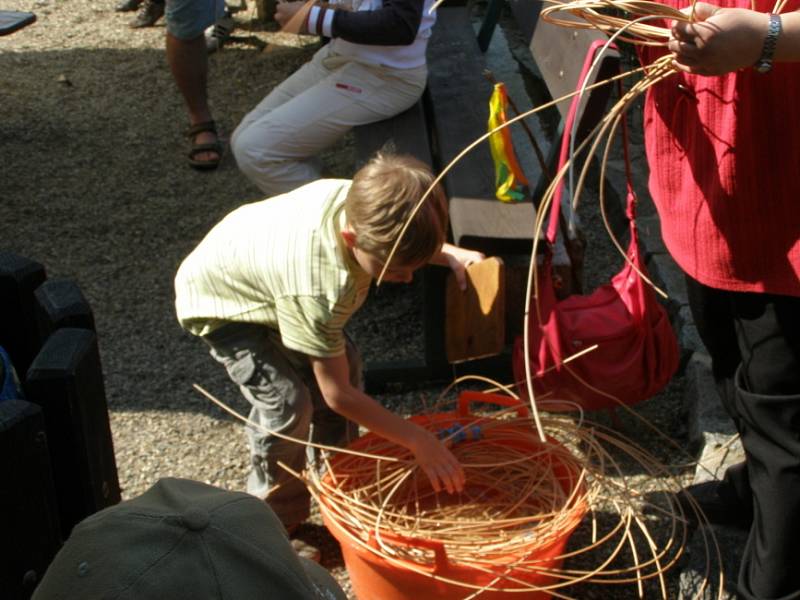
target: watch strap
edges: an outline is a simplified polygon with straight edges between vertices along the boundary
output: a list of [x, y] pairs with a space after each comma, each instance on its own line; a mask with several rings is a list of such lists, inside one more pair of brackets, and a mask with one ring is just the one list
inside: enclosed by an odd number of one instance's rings
[[759, 73], [767, 73], [772, 69], [773, 63], [773, 59], [779, 36], [782, 30], [782, 23], [780, 15], [773, 13], [769, 13], [769, 19], [768, 30], [764, 42], [761, 55], [754, 66], [755, 70]]

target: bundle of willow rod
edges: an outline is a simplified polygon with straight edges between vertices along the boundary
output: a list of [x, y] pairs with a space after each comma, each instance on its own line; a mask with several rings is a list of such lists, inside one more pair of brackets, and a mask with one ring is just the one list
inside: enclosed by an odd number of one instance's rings
[[[532, 385], [533, 373], [526, 374], [533, 419], [501, 415], [487, 416], [477, 420], [482, 437], [451, 446], [466, 471], [468, 486], [458, 497], [434, 493], [408, 453], [378, 438], [359, 450], [324, 449], [342, 454], [327, 462], [327, 475], [294, 473], [305, 481], [327, 518], [336, 523], [354, 544], [384, 559], [436, 579], [444, 579], [427, 568], [433, 559], [429, 551], [393, 541], [397, 538], [442, 543], [452, 564], [488, 574], [492, 580], [485, 586], [454, 579], [444, 581], [465, 587], [466, 600], [489, 590], [522, 593], [546, 590], [556, 598], [569, 598], [569, 587], [578, 583], [637, 584], [641, 596], [645, 580], [657, 580], [663, 598], [668, 597], [664, 574], [680, 557], [686, 542], [687, 521], [678, 504], [672, 503], [670, 490], [661, 491], [661, 502], [646, 501], [639, 487], [618, 461], [633, 462], [646, 476], [670, 479], [672, 491], [679, 488], [668, 469], [626, 438], [598, 424], [540, 415]], [[574, 149], [568, 162], [558, 171], [539, 204], [529, 276], [524, 337], [526, 358], [530, 299], [538, 297], [535, 257], [544, 222], [559, 183], [574, 168], [575, 157], [585, 151], [590, 158], [606, 138], [600, 175], [603, 182], [610, 147], [621, 118], [631, 103], [651, 86], [675, 73], [669, 55], [652, 64], [596, 84], [517, 116], [469, 145], [440, 173], [417, 207], [425, 203], [433, 188], [462, 157], [495, 132], [577, 94], [637, 73], [643, 73], [584, 141]], [[615, 38], [642, 45], [666, 45], [669, 30], [646, 22], [660, 20], [691, 20], [691, 15], [645, 0], [578, 0], [571, 2], [549, 2], [541, 18], [565, 27], [598, 29]], [[582, 521], [588, 524], [590, 542], [569, 548], [561, 558], [569, 559], [561, 567], [542, 560], [538, 554]], [[703, 530], [706, 553], [706, 574], [698, 595], [704, 595], [712, 562], [721, 562], [716, 541]], [[648, 530], [648, 511], [669, 522], [669, 535], [656, 537]], [[582, 166], [572, 199], [579, 198], [589, 167], [589, 157]], [[628, 257], [612, 234], [605, 211], [602, 185], [600, 206], [606, 228], [622, 257]], [[548, 576], [543, 586], [529, 581], [534, 573]], [[590, 566], [575, 566], [588, 554]], [[385, 262], [384, 271], [391, 262], [394, 249]], [[720, 568], [719, 594], [724, 587]]]
[[[455, 444], [451, 449], [465, 468], [468, 486], [460, 495], [436, 494], [405, 451], [377, 437], [360, 450], [380, 456], [395, 456], [404, 460], [388, 464], [360, 456], [339, 456], [326, 463], [326, 476], [308, 473], [305, 480], [326, 518], [335, 521], [350, 543], [391, 563], [465, 589], [467, 599], [484, 591], [515, 593], [546, 591], [558, 598], [569, 598], [569, 588], [579, 582], [611, 584], [639, 584], [652, 578], [658, 581], [662, 597], [667, 597], [664, 573], [680, 559], [687, 536], [686, 516], [670, 503], [668, 493], [663, 493], [658, 502], [645, 501], [619, 461], [620, 454], [652, 476], [667, 477], [666, 469], [634, 445], [597, 424], [579, 427], [570, 419], [544, 416], [549, 439], [541, 443], [529, 418], [499, 418], [484, 416], [465, 426], [465, 431], [477, 423], [482, 433], [479, 439]], [[449, 565], [486, 574], [493, 580], [485, 586], [431, 572], [435, 561], [429, 543], [443, 544]], [[585, 529], [590, 541], [552, 556], [547, 549], [570, 534], [587, 515]], [[668, 535], [657, 538], [648, 531], [647, 509], [667, 522]], [[546, 575], [545, 583], [531, 578]]]
[[[546, 0], [540, 16], [544, 21], [567, 28], [580, 29], [595, 29], [610, 35], [619, 34], [618, 39], [635, 44], [653, 46], [663, 46], [669, 36], [669, 29], [644, 22], [638, 22], [639, 17], [649, 20], [663, 19], [668, 20], [690, 21], [691, 17], [676, 9], [657, 2], [646, 0], [578, 0], [570, 2], [561, 2], [557, 0]], [[622, 13], [631, 16], [622, 17]]]
[[[604, 181], [607, 161], [615, 134], [626, 110], [647, 89], [677, 72], [668, 54], [648, 66], [593, 84], [515, 117], [467, 146], [436, 178], [435, 186], [462, 157], [495, 132], [548, 107], [599, 86], [641, 74], [599, 124], [577, 147], [573, 147], [568, 161], [555, 176], [539, 204], [531, 256], [523, 338], [525, 343], [526, 386], [531, 403], [533, 421], [519, 422], [523, 429], [535, 425], [539, 441], [547, 445], [552, 440], [573, 452], [574, 468], [581, 468], [582, 494], [591, 517], [592, 541], [568, 554], [572, 558], [592, 552], [594, 560], [586, 569], [567, 568], [549, 571], [558, 581], [546, 587], [555, 597], [567, 597], [568, 587], [580, 582], [611, 583], [637, 583], [641, 592], [644, 580], [658, 579], [663, 597], [667, 597], [664, 574], [681, 555], [686, 539], [685, 521], [666, 490], [659, 505], [644, 504], [640, 486], [626, 477], [609, 448], [627, 457], [649, 474], [669, 478], [668, 469], [622, 436], [598, 426], [539, 415], [529, 367], [528, 324], [532, 301], [539, 312], [537, 265], [538, 246], [551, 203], [566, 174], [579, 171], [578, 181], [572, 193], [573, 203], [580, 197], [592, 158], [605, 139], [602, 155], [600, 182]], [[579, 1], [571, 2], [549, 2], [542, 12], [543, 19], [565, 27], [599, 29], [614, 38], [646, 46], [665, 46], [670, 34], [668, 28], [647, 23], [692, 19], [692, 11], [686, 14], [652, 1]], [[321, 485], [321, 480], [308, 482], [318, 497], [334, 497], [328, 514], [350, 529], [354, 540], [364, 542], [369, 531], [381, 532], [388, 519], [392, 526], [403, 527], [410, 537], [418, 530], [429, 536], [442, 535], [429, 529], [429, 522], [414, 520], [426, 514], [409, 506], [407, 497], [400, 495], [398, 504], [386, 504], [387, 493], [381, 478], [375, 478], [374, 487], [362, 486], [366, 493], [375, 495], [370, 503], [360, 496], [352, 505]], [[459, 560], [482, 569], [483, 539], [492, 540], [492, 545], [518, 538], [503, 527], [508, 502], [499, 502], [499, 514], [473, 517], [447, 531], [467, 533], [465, 543], [451, 545]], [[644, 506], [670, 520], [671, 535], [659, 544], [648, 530]], [[715, 539], [703, 530], [706, 552], [706, 576], [699, 593], [706, 588], [712, 562], [721, 562]], [[554, 512], [552, 485], [544, 487], [544, 516], [562, 524], [564, 516]], [[605, 210], [604, 186], [600, 185], [600, 209], [605, 227], [623, 259], [629, 260], [611, 230]], [[602, 529], [595, 515], [602, 510], [609, 510], [617, 516], [610, 528]], [[387, 558], [401, 555], [404, 550], [381, 544], [377, 551]], [[479, 463], [474, 467], [464, 455], [467, 478], [487, 467]], [[529, 568], [523, 556], [512, 566], [516, 574]], [[488, 472], [503, 490], [504, 467], [498, 473]], [[508, 555], [519, 556], [509, 541]], [[584, 165], [576, 165], [578, 155], [586, 156]], [[400, 479], [386, 479], [386, 485], [393, 481], [399, 490]], [[620, 405], [637, 417], [639, 415], [620, 401]], [[535, 482], [538, 475], [535, 471], [527, 476]], [[719, 594], [723, 588], [720, 568]], [[356, 515], [349, 522], [344, 515]], [[516, 578], [514, 584], [525, 588]]]
[[[434, 493], [409, 452], [376, 436], [367, 436], [345, 449], [294, 439], [249, 420], [196, 384], [202, 394], [238, 419], [269, 434], [335, 454], [331, 460], [326, 457], [323, 477], [315, 470], [293, 474], [304, 481], [328, 520], [335, 522], [351, 543], [393, 564], [465, 589], [464, 600], [488, 591], [519, 593], [546, 591], [556, 598], [570, 598], [570, 587], [580, 583], [609, 584], [636, 584], [644, 595], [644, 581], [656, 580], [662, 598], [668, 598], [664, 573], [680, 559], [687, 537], [687, 517], [672, 496], [680, 485], [660, 463], [629, 440], [599, 424], [548, 415], [541, 417], [549, 437], [541, 443], [530, 418], [509, 415], [510, 409], [458, 418], [464, 432], [481, 431], [470, 440], [453, 443], [452, 450], [465, 469], [468, 487], [460, 494]], [[431, 542], [443, 545], [450, 565], [486, 574], [491, 581], [485, 585], [434, 573], [430, 567], [435, 558], [426, 551]], [[716, 541], [703, 530], [707, 567], [699, 593], [706, 589], [712, 564], [721, 562]], [[628, 471], [670, 482], [647, 499]], [[415, 417], [416, 422], [435, 432], [450, 426], [449, 412]], [[554, 556], [546, 550], [574, 530], [581, 521], [579, 542], [571, 542], [565, 553]], [[647, 526], [657, 517], [662, 535], [652, 535]], [[466, 376], [456, 381], [478, 380], [494, 384], [484, 378]], [[718, 590], [723, 590], [721, 569]], [[706, 521], [699, 512], [694, 518]]]
[[[480, 423], [480, 439], [454, 445], [452, 450], [467, 471], [467, 488], [460, 495], [437, 494], [417, 469], [410, 470], [404, 462], [386, 466], [358, 457], [340, 457], [328, 468], [329, 478], [315, 480], [314, 485], [329, 516], [366, 540], [373, 534], [385, 550], [392, 551], [381, 538], [381, 532], [401, 532], [414, 538], [438, 541], [446, 545], [449, 559], [455, 563], [488, 566], [508, 562], [507, 555], [533, 555], [576, 527], [586, 510], [589, 490], [583, 481], [583, 470], [568, 449], [554, 442], [543, 444], [533, 435], [528, 420], [518, 423], [485, 418]], [[375, 437], [368, 451], [381, 455], [398, 455], [410, 459], [405, 450]], [[529, 560], [535, 566], [537, 559], [532, 556]]]

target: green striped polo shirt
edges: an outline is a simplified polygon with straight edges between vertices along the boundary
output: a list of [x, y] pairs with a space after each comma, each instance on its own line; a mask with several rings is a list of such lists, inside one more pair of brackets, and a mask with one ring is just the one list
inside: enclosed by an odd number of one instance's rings
[[344, 201], [351, 182], [347, 180], [319, 180], [282, 195], [242, 206], [229, 214], [215, 226], [181, 264], [175, 277], [176, 309], [179, 323], [193, 334], [202, 336], [228, 322], [243, 322], [261, 324], [277, 329], [285, 347], [313, 356], [337, 356], [345, 352], [344, 325], [366, 298], [371, 278], [356, 262], [348, 252], [340, 233], [345, 224]]

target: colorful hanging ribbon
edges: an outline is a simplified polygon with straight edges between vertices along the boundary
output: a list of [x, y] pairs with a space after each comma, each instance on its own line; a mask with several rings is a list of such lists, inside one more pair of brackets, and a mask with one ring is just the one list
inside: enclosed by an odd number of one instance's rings
[[[518, 202], [528, 199], [528, 182], [518, 162], [514, 151], [510, 128], [506, 127], [490, 135], [489, 141], [495, 169], [496, 198], [505, 202]], [[506, 122], [507, 92], [503, 83], [496, 83], [489, 104], [490, 112], [488, 125], [490, 131]]]

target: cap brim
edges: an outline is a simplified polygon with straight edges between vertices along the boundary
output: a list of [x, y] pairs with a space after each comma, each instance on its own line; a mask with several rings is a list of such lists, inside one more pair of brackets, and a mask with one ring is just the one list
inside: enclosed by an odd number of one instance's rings
[[316, 589], [319, 598], [326, 600], [348, 600], [346, 594], [328, 571], [314, 561], [299, 556], [302, 565], [309, 579]]

